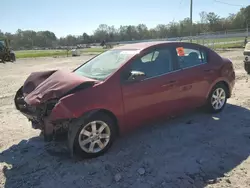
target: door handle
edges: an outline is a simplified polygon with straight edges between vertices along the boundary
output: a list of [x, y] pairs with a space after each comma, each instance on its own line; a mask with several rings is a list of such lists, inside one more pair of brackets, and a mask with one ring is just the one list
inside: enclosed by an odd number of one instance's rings
[[170, 87], [168, 86], [172, 87], [174, 84], [174, 83], [178, 82], [176, 80], [172, 80], [168, 82], [165, 84], [161, 86], [164, 87]]
[[213, 73], [215, 71], [211, 69], [205, 69], [204, 72], [211, 73]]
[[187, 85], [183, 87], [182, 86], [181, 91], [187, 91], [191, 89], [192, 89], [192, 85]]
[[172, 80], [168, 82], [169, 84], [176, 83], [176, 80]]

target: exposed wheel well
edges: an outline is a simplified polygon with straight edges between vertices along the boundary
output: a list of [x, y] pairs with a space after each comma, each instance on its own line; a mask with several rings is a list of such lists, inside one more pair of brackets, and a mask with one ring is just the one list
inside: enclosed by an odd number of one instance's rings
[[115, 124], [116, 130], [117, 135], [119, 135], [120, 132], [119, 127], [118, 121], [116, 117], [111, 111], [104, 109], [100, 109], [100, 111], [99, 109], [97, 113], [103, 113], [107, 115], [108, 116], [113, 119]]

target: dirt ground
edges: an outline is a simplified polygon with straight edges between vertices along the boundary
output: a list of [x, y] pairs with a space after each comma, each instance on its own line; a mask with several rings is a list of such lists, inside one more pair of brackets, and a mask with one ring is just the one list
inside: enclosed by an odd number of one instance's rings
[[66, 149], [59, 143], [53, 143], [45, 144], [37, 131], [32, 129], [30, 124], [25, 117], [15, 110], [13, 102], [14, 94], [31, 72], [36, 71], [62, 68], [72, 69], [81, 64], [81, 62], [87, 60], [90, 56], [62, 58], [53, 58], [21, 59], [14, 63], [0, 64], [0, 153], [0, 187], [13, 188], [26, 187], [51, 187], [55, 188], [72, 187], [87, 187], [104, 188], [109, 187], [114, 188], [118, 187], [151, 188], [181, 188], [198, 187], [221, 188], [225, 187], [240, 188], [250, 187], [250, 87], [249, 80], [250, 76], [246, 74], [243, 68], [242, 49], [233, 51], [223, 52], [223, 56], [230, 58], [234, 63], [237, 79], [232, 98], [228, 100], [228, 104], [223, 112], [217, 115], [212, 115], [197, 111], [185, 115], [161, 124], [146, 126], [117, 140], [109, 152], [99, 158], [88, 160], [74, 160], [70, 158]]

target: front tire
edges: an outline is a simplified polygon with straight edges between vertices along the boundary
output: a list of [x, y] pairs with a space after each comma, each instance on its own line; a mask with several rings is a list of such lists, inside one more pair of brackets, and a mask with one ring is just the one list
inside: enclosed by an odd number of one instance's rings
[[[74, 140], [74, 150], [77, 155], [79, 155], [84, 158], [92, 158], [100, 156], [106, 152], [108, 151], [116, 137], [116, 131], [115, 126], [116, 126], [112, 118], [103, 113], [97, 113], [90, 117], [84, 122], [80, 125], [77, 133]], [[77, 123], [81, 123], [80, 121]]]
[[221, 112], [224, 108], [227, 102], [228, 94], [229, 91], [228, 90], [224, 83], [219, 83], [215, 85], [211, 91], [207, 100], [207, 105], [206, 105], [209, 112], [213, 113], [217, 113]]

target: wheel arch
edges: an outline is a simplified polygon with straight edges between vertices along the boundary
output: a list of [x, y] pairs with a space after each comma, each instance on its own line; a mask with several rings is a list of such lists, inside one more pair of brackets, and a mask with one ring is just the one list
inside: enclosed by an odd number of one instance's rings
[[229, 83], [225, 80], [218, 80], [214, 82], [209, 90], [209, 92], [207, 94], [206, 98], [208, 98], [210, 93], [215, 86], [219, 84], [221, 84], [225, 85], [226, 89], [227, 89], [227, 93], [225, 94], [227, 94], [227, 98], [230, 98], [231, 96], [230, 88]]
[[119, 135], [120, 134], [120, 130], [118, 120], [114, 113], [109, 110], [105, 109], [99, 109], [95, 112], [98, 113], [103, 113], [110, 117], [114, 122], [116, 130], [116, 134]]
[[115, 114], [111, 111], [106, 109], [101, 108], [99, 109], [94, 109], [84, 113], [82, 116], [86, 118], [88, 118], [92, 116], [97, 114], [102, 113], [110, 117], [114, 122], [116, 130], [116, 134], [119, 135], [120, 133], [120, 129], [118, 119]]
[[230, 98], [231, 96], [229, 85], [226, 81], [221, 81], [217, 83], [219, 83], [224, 84], [227, 90], [227, 94], [226, 92], [227, 95], [227, 98]]

